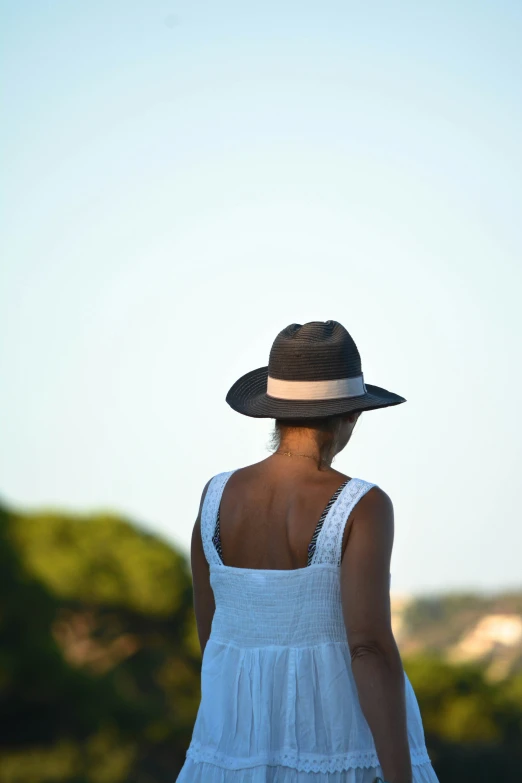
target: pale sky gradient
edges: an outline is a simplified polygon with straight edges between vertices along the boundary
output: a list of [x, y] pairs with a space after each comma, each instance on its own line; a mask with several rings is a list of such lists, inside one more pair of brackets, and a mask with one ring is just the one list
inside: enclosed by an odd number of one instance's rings
[[360, 350], [365, 380], [404, 395], [406, 404], [363, 415], [347, 448], [333, 464], [341, 471], [379, 484], [395, 502], [396, 535], [392, 564], [392, 591], [522, 588], [522, 522], [519, 501], [522, 440], [521, 371], [522, 5], [518, 2], [243, 2], [21, 1], [1, 2], [2, 118], [0, 125], [2, 209], [0, 295], [2, 435], [0, 461], [0, 494], [6, 502], [25, 508], [114, 509], [188, 550], [202, 488], [211, 475], [265, 458], [271, 423], [233, 413], [223, 399], [237, 376], [267, 363], [272, 340], [288, 323], [335, 319], [347, 326]]

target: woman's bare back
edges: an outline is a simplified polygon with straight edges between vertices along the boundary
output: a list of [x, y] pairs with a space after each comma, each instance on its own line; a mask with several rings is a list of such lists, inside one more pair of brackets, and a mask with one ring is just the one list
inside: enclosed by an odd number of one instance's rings
[[[220, 533], [223, 563], [234, 567], [278, 570], [297, 569], [307, 566], [308, 548], [319, 519], [331, 497], [341, 485], [350, 480], [348, 476], [331, 468], [320, 472], [313, 464], [304, 466], [305, 458], [292, 458], [276, 455], [254, 464], [237, 470], [232, 474], [223, 491], [220, 508]], [[344, 530], [343, 554], [347, 543], [350, 527], [350, 519]]]

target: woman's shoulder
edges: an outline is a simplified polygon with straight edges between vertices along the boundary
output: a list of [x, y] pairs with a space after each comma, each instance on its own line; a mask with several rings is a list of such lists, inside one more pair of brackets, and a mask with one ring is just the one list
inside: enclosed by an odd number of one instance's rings
[[207, 481], [202, 490], [200, 505], [200, 510], [201, 510], [207, 497], [211, 497], [213, 493], [218, 492], [226, 482], [230, 475], [236, 471], [233, 470], [228, 470], [212, 475]]
[[[357, 505], [361, 507], [362, 502], [369, 509], [377, 510], [394, 508], [389, 494], [382, 487], [375, 482], [358, 477], [352, 477], [338, 470], [332, 468], [321, 476], [307, 477], [305, 483], [310, 489], [316, 484], [326, 483], [335, 489], [344, 485], [359, 489], [363, 488], [362, 497]], [[231, 469], [226, 469], [212, 476], [207, 482], [203, 490], [203, 500], [210, 487], [218, 492], [223, 487], [233, 475], [232, 492], [236, 488], [244, 488], [256, 486], [261, 482], [265, 487], [274, 469], [272, 465], [266, 465], [267, 460], [262, 461]], [[317, 482], [313, 482], [312, 478], [316, 478]], [[281, 478], [280, 473], [277, 478]]]
[[357, 493], [359, 495], [359, 499], [352, 511], [351, 517], [356, 517], [360, 520], [388, 520], [393, 526], [394, 511], [392, 499], [388, 493], [380, 486], [372, 482], [361, 479], [356, 480], [362, 485], [362, 491]]
[[351, 508], [343, 534], [342, 553], [343, 559], [346, 550], [349, 538], [353, 539], [355, 530], [359, 539], [362, 533], [364, 538], [369, 537], [370, 543], [374, 541], [374, 537], [393, 537], [394, 519], [393, 505], [388, 493], [375, 483], [366, 481], [362, 479], [357, 479], [358, 484], [362, 483], [364, 490], [361, 494], [357, 493], [355, 505]]
[[369, 480], [358, 478], [353, 479], [364, 491], [362, 494], [361, 503], [364, 502], [367, 507], [383, 508], [386, 507], [393, 507], [392, 501], [390, 495], [378, 484]]

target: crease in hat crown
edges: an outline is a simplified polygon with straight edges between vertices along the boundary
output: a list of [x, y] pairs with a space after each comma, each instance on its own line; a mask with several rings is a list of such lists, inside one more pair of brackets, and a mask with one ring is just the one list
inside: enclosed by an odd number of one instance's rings
[[304, 324], [293, 323], [284, 328], [276, 337], [271, 347], [268, 365], [251, 370], [236, 380], [230, 388], [226, 396], [226, 401], [234, 410], [247, 416], [258, 418], [294, 419], [323, 417], [392, 406], [407, 402], [405, 398], [382, 387], [366, 383], [364, 379], [359, 352], [353, 339], [343, 325], [335, 320], [323, 321], [311, 321]]
[[267, 395], [273, 399], [300, 400], [329, 400], [363, 395], [366, 393], [359, 352], [353, 339], [342, 324], [331, 320], [325, 322], [315, 321], [304, 324], [290, 324], [277, 335], [270, 352], [267, 381]]

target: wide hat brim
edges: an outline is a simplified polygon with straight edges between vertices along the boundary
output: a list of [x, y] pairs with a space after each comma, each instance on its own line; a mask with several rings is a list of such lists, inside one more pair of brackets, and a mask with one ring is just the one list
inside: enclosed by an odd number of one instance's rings
[[236, 411], [249, 417], [287, 419], [327, 417], [357, 411], [366, 411], [393, 406], [407, 401], [405, 398], [381, 387], [365, 383], [366, 393], [358, 396], [324, 400], [293, 400], [273, 398], [267, 395], [268, 365], [251, 371], [239, 378], [232, 386], [226, 396], [226, 402]]

